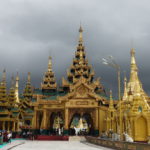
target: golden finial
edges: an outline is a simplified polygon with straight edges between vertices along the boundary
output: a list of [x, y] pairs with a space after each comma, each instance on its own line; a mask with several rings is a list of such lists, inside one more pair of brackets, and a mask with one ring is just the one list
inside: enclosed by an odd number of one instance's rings
[[80, 24], [79, 33], [79, 44], [83, 45], [81, 44], [83, 44], [83, 35], [82, 34], [83, 30], [81, 25]]
[[6, 70], [4, 68], [3, 73], [2, 81], [5, 82], [6, 80]]
[[124, 82], [127, 82], [126, 71], [124, 71]]
[[133, 48], [132, 47], [130, 52], [131, 56], [134, 56], [135, 54], [135, 49]]
[[27, 81], [30, 82], [31, 80], [31, 74], [32, 73], [28, 72], [28, 76]]
[[110, 100], [112, 100], [112, 90], [110, 90]]
[[48, 69], [49, 72], [52, 71], [52, 58], [53, 57], [49, 56]]
[[17, 81], [19, 81], [19, 73], [17, 71], [16, 80]]

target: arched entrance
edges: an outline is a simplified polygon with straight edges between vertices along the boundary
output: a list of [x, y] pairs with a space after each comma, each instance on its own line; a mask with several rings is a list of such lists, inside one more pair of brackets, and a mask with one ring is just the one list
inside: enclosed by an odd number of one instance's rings
[[147, 123], [146, 119], [142, 116], [140, 117], [139, 117], [135, 123], [136, 128], [135, 129], [135, 141], [147, 141]]
[[50, 133], [54, 135], [58, 135], [62, 133], [64, 121], [63, 120], [62, 113], [60, 112], [53, 112], [50, 117]]
[[79, 135], [92, 135], [94, 132], [93, 121], [91, 115], [89, 113], [85, 113], [82, 115], [78, 113], [75, 113], [72, 118], [69, 125], [69, 134], [72, 135], [78, 134]]
[[43, 117], [43, 113], [42, 112], [38, 112], [38, 129], [41, 129], [42, 121]]
[[93, 135], [94, 133], [94, 127], [92, 118], [90, 114], [88, 113], [84, 113], [86, 114], [83, 114], [82, 118], [83, 118], [86, 129], [86, 130], [85, 134], [89, 135]]
[[74, 127], [76, 127], [77, 129], [79, 121], [81, 117], [81, 115], [77, 113], [75, 113], [72, 118], [69, 125], [69, 134], [71, 135], [75, 135], [75, 131]]

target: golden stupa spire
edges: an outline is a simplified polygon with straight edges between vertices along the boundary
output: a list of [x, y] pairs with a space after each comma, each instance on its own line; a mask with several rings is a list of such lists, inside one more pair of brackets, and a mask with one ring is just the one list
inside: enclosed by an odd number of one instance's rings
[[110, 99], [109, 106], [109, 110], [114, 110], [114, 106], [112, 96], [112, 90], [110, 90]]
[[83, 43], [83, 35], [82, 34], [83, 30], [81, 25], [80, 24], [79, 33], [79, 45], [82, 45]]
[[53, 57], [49, 56], [48, 67], [48, 72], [51, 72], [52, 70], [52, 58]]
[[6, 82], [6, 70], [4, 69], [3, 71], [2, 82]]
[[43, 82], [41, 84], [41, 89], [46, 92], [52, 92], [54, 90], [55, 92], [57, 88], [57, 84], [55, 78], [54, 72], [52, 70], [52, 58], [50, 57], [49, 56], [48, 67], [47, 73], [46, 71], [45, 74], [43, 78]]
[[130, 77], [130, 81], [132, 82], [136, 80], [138, 80], [138, 70], [135, 58], [135, 50], [133, 47], [130, 52], [131, 56], [131, 62], [130, 66], [131, 68]]
[[31, 74], [32, 73], [28, 72], [27, 82], [30, 83], [31, 81]]
[[32, 92], [31, 79], [31, 74], [32, 73], [28, 72], [27, 81], [26, 85], [24, 89], [23, 96], [27, 98], [32, 98], [33, 90]]
[[15, 92], [16, 98], [16, 102], [19, 103], [19, 75], [17, 71], [16, 79]]
[[15, 84], [14, 77], [12, 74], [11, 81], [11, 86], [8, 97], [9, 101], [11, 105], [16, 105], [16, 102], [15, 104], [16, 100], [16, 96], [15, 89]]

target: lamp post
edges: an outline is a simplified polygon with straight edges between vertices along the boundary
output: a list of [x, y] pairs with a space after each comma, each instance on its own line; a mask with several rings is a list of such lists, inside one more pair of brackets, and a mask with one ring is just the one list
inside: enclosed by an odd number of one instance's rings
[[114, 56], [109, 56], [108, 59], [103, 58], [102, 60], [104, 65], [105, 65], [109, 66], [113, 68], [117, 71], [118, 85], [118, 99], [120, 103], [119, 111], [120, 117], [119, 115], [120, 129], [120, 136], [122, 140], [122, 126], [121, 111], [121, 86], [120, 81], [121, 83], [120, 74], [120, 65], [118, 65], [113, 57]]

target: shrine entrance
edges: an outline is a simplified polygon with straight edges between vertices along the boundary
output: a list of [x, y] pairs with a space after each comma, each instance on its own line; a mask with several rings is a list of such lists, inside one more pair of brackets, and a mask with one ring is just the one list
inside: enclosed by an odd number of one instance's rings
[[135, 122], [136, 128], [134, 129], [136, 129], [135, 133], [136, 137], [135, 135], [135, 141], [147, 141], [147, 123], [146, 119], [142, 116], [141, 117], [137, 119], [136, 124]]
[[53, 135], [61, 135], [63, 131], [63, 126], [64, 122], [62, 113], [60, 112], [53, 112], [50, 116], [50, 133]]
[[69, 134], [72, 135], [92, 135], [94, 130], [93, 121], [91, 115], [89, 113], [79, 114], [81, 113], [76, 113], [72, 116], [69, 126]]

